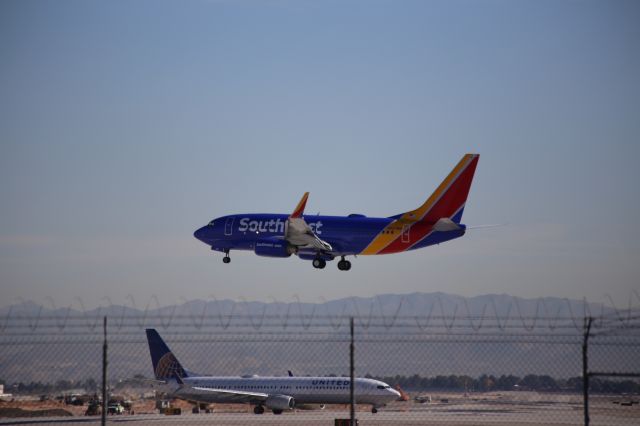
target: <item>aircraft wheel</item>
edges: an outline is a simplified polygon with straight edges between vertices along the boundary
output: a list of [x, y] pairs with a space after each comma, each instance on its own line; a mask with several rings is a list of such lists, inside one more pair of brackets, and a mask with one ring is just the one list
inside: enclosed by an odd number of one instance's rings
[[339, 270], [343, 271], [347, 271], [351, 269], [351, 262], [343, 259], [344, 260], [340, 260], [337, 265]]
[[282, 414], [283, 410], [275, 409], [273, 410], [272, 410], [274, 415], [278, 415]]
[[223, 258], [223, 263], [227, 264], [230, 263], [231, 260], [229, 256], [228, 255]]
[[254, 414], [259, 415], [263, 414], [264, 412], [264, 407], [260, 405], [258, 405], [254, 407]]
[[326, 262], [324, 259], [320, 258], [317, 258], [312, 261], [313, 266], [318, 269], [322, 269], [326, 266]]
[[376, 407], [372, 407], [372, 411], [371, 409], [372, 414], [376, 414], [378, 411]]

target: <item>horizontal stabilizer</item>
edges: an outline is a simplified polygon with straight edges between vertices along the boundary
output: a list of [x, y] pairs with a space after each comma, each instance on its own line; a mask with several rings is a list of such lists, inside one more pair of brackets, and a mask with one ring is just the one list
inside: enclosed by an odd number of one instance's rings
[[434, 224], [433, 229], [435, 231], [442, 232], [453, 231], [463, 229], [462, 227], [450, 219], [448, 218], [441, 218]]

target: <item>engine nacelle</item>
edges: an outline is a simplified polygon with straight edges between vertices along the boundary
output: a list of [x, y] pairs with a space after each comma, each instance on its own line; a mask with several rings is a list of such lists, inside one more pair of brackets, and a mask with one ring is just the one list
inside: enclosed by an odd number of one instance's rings
[[321, 258], [325, 260], [326, 261], [331, 261], [335, 258], [333, 255], [326, 253], [322, 253], [320, 254], [312, 252], [299, 252], [298, 255], [299, 258], [305, 260], [313, 260], [317, 258]]
[[289, 245], [286, 241], [280, 240], [265, 240], [263, 241], [258, 241], [255, 246], [254, 250], [255, 254], [259, 256], [270, 257], [275, 257], [284, 258], [289, 257], [295, 252], [295, 248]]
[[294, 398], [290, 396], [284, 395], [271, 395], [266, 399], [265, 404], [269, 409], [274, 410], [290, 410], [294, 408], [295, 404]]

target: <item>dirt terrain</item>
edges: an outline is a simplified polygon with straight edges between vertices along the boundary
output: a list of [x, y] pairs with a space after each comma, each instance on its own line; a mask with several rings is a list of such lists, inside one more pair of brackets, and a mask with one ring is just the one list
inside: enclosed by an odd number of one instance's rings
[[[382, 409], [376, 414], [371, 414], [369, 406], [357, 406], [357, 414], [361, 425], [418, 425], [427, 424], [453, 426], [464, 425], [559, 425], [583, 425], [582, 396], [577, 394], [519, 392], [464, 393], [442, 392], [409, 392], [410, 400], [405, 402], [397, 401]], [[109, 421], [121, 423], [134, 422], [138, 425], [169, 424], [194, 424], [231, 425], [262, 424], [266, 425], [297, 424], [321, 425], [332, 424], [334, 418], [347, 418], [349, 414], [348, 405], [327, 406], [324, 410], [316, 409], [306, 410], [298, 409], [276, 416], [267, 411], [259, 417], [253, 414], [252, 406], [240, 404], [211, 404], [212, 412], [192, 413], [193, 405], [183, 401], [172, 401], [172, 406], [181, 408], [182, 412], [179, 416], [161, 415], [155, 407], [155, 399], [133, 399], [132, 410], [121, 415], [109, 415]], [[87, 406], [75, 406], [53, 401], [22, 401], [0, 402], [0, 424], [33, 424], [44, 420], [40, 416], [46, 416], [46, 421], [59, 424], [94, 423], [100, 416], [88, 417], [84, 415]], [[593, 396], [590, 402], [591, 424], [596, 425], [640, 425], [640, 406], [637, 396]]]

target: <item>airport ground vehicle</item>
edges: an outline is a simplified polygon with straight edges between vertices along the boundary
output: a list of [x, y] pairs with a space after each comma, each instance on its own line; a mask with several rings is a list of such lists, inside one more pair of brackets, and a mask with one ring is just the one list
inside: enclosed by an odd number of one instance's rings
[[124, 407], [119, 403], [112, 403], [107, 406], [107, 413], [110, 414], [115, 415], [119, 415], [123, 414], [124, 410]]

